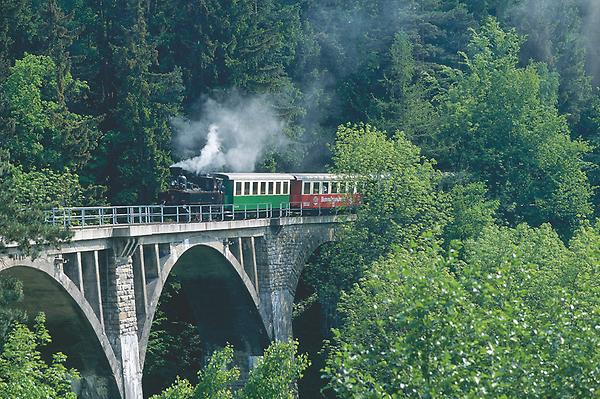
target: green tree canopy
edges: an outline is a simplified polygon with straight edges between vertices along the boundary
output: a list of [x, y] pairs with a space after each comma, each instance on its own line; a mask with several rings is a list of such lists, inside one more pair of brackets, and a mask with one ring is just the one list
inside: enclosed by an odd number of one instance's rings
[[159, 191], [165, 188], [169, 173], [168, 168], [172, 162], [170, 155], [171, 135], [170, 118], [179, 114], [182, 95], [181, 73], [179, 69], [166, 73], [157, 72], [152, 69], [157, 63], [155, 46], [149, 41], [145, 16], [146, 4], [145, 0], [127, 0], [123, 6], [112, 10], [120, 15], [121, 24], [111, 49], [115, 60], [118, 94], [116, 103], [109, 113], [111, 129], [105, 140], [106, 152], [99, 154], [103, 177], [110, 186], [110, 194], [113, 201], [119, 204], [156, 201]]
[[475, 181], [484, 181], [489, 189], [490, 196], [500, 201], [500, 215], [513, 224], [525, 221], [536, 226], [548, 221], [563, 234], [571, 233], [580, 220], [591, 214], [590, 200], [592, 191], [584, 169], [586, 165], [581, 157], [590, 150], [585, 142], [571, 139], [566, 117], [557, 114], [557, 78], [542, 65], [531, 64], [523, 68], [518, 67], [519, 51], [522, 40], [513, 30], [503, 31], [495, 20], [489, 19], [479, 32], [474, 32], [465, 57], [467, 71], [440, 99], [443, 118], [442, 139], [446, 150], [441, 155], [442, 166], [455, 172], [467, 172]]
[[39, 349], [52, 341], [44, 325], [45, 321], [43, 314], [39, 314], [36, 318], [33, 329], [18, 323], [14, 325], [0, 355], [0, 398], [5, 399], [21, 398], [26, 399], [76, 399], [76, 394], [71, 391], [71, 381], [78, 378], [78, 374], [75, 370], [67, 369], [64, 365], [66, 358], [62, 353], [53, 354], [52, 361], [48, 364], [43, 360]]
[[521, 224], [517, 229], [494, 227], [486, 228], [479, 239], [466, 241], [462, 260], [453, 248], [446, 254], [435, 244], [427, 244], [409, 249], [399, 249], [387, 259], [377, 262], [373, 268], [341, 301], [340, 309], [344, 317], [344, 325], [335, 332], [325, 373], [331, 378], [330, 387], [341, 397], [388, 398], [428, 397], [507, 398], [571, 397], [596, 398], [600, 379], [600, 337], [597, 324], [600, 298], [597, 243], [600, 231], [597, 226], [581, 229], [567, 248], [548, 224], [534, 230]]
[[294, 384], [309, 364], [305, 355], [297, 354], [297, 342], [277, 342], [270, 345], [256, 364], [251, 370], [243, 387], [236, 391], [231, 388], [238, 381], [240, 374], [238, 367], [233, 367], [234, 351], [232, 346], [228, 346], [213, 353], [206, 366], [198, 374], [198, 383], [195, 387], [186, 380], [177, 378], [174, 384], [159, 395], [155, 395], [150, 399], [294, 399]]
[[77, 181], [77, 176], [68, 173], [62, 174], [50, 171], [25, 173], [20, 168], [10, 165], [7, 161], [6, 152], [0, 151], [0, 254], [9, 243], [17, 243], [23, 254], [35, 255], [38, 247], [43, 244], [50, 244], [55, 245], [69, 238], [71, 233], [46, 223], [44, 209], [50, 206], [76, 204], [81, 187]]
[[341, 235], [339, 241], [323, 248], [317, 262], [309, 265], [306, 274], [308, 282], [316, 289], [321, 303], [332, 317], [340, 290], [351, 287], [374, 260], [389, 253], [394, 246], [407, 244], [426, 231], [441, 231], [449, 219], [447, 196], [436, 188], [442, 175], [434, 169], [434, 161], [423, 158], [418, 147], [408, 141], [402, 132], [397, 132], [391, 140], [387, 134], [369, 125], [348, 125], [338, 127], [336, 144], [332, 147], [334, 165], [331, 171], [346, 176], [360, 187], [362, 205], [357, 212], [357, 220], [349, 225]]
[[23, 298], [22, 282], [14, 278], [2, 276], [4, 277], [0, 277], [0, 352], [5, 343], [12, 324], [15, 322], [25, 322], [25, 316], [24, 312], [14, 306]]
[[453, 240], [458, 240], [463, 241], [469, 238], [474, 238], [478, 236], [484, 228], [493, 224], [495, 220], [495, 214], [499, 205], [498, 200], [488, 200], [487, 195], [487, 189], [483, 183], [479, 182], [465, 185], [459, 184], [455, 185], [450, 191], [451, 207], [451, 211], [452, 221], [445, 227], [444, 238], [448, 244]]
[[50, 57], [27, 54], [21, 59], [16, 61], [5, 81], [0, 84], [1, 98], [7, 111], [5, 123], [0, 129], [0, 147], [10, 151], [11, 161], [22, 166], [27, 170], [46, 167], [61, 171], [65, 166], [75, 170], [81, 170], [91, 158], [91, 152], [96, 148], [98, 135], [95, 118], [70, 111], [67, 106], [70, 102], [78, 102], [88, 89], [87, 83], [75, 79], [68, 73], [62, 77], [61, 86], [57, 81], [57, 66]]

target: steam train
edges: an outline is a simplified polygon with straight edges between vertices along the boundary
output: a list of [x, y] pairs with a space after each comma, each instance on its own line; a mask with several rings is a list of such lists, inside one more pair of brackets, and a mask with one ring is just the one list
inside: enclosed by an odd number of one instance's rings
[[230, 205], [235, 211], [246, 209], [277, 209], [290, 206], [310, 210], [331, 210], [341, 207], [353, 206], [360, 202], [360, 195], [357, 191], [356, 184], [349, 182], [337, 175], [321, 173], [288, 174], [278, 173], [214, 173], [197, 175], [186, 171], [178, 167], [171, 167], [171, 179], [168, 190], [160, 194], [160, 201], [166, 205]]

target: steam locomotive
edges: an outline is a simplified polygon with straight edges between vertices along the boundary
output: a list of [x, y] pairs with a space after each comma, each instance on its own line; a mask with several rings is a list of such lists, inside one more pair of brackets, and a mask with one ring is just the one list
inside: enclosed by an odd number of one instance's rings
[[223, 190], [223, 179], [212, 175], [197, 175], [186, 171], [182, 168], [173, 166], [170, 168], [171, 174], [171, 178], [167, 192], [160, 193], [159, 200], [166, 205], [177, 205], [196, 204], [200, 205], [213, 204], [222, 204], [224, 195]]
[[186, 171], [178, 167], [171, 167], [171, 178], [168, 190], [160, 195], [161, 202], [167, 205], [230, 205], [235, 210], [268, 208], [277, 209], [289, 206], [293, 204], [304, 209], [330, 209], [355, 205], [360, 202], [360, 196], [355, 183], [349, 182], [341, 176], [323, 173], [284, 174], [280, 173], [214, 173], [197, 175]]

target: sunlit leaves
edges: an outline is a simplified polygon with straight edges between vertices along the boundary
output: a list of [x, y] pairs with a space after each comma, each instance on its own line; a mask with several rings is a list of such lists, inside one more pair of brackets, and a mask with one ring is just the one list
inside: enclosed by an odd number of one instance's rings
[[597, 247], [598, 229], [590, 226], [579, 231], [568, 248], [548, 225], [537, 229], [520, 226], [515, 229], [492, 227], [484, 229], [480, 238], [466, 242], [462, 260], [439, 249], [435, 244], [416, 250], [398, 250], [386, 260], [379, 261], [363, 280], [341, 299], [340, 309], [344, 317], [344, 326], [335, 332], [325, 373], [331, 378], [330, 386], [341, 397], [392, 398], [412, 397], [525, 398], [554, 397], [596, 397], [600, 382], [600, 334], [598, 330], [600, 263]]
[[8, 115], [14, 127], [4, 126], [0, 127], [0, 146], [10, 151], [12, 162], [22, 166], [27, 170], [46, 167], [60, 170], [65, 167], [82, 168], [90, 159], [92, 150], [96, 149], [98, 133], [96, 126], [98, 119], [70, 111], [59, 99], [66, 97], [74, 102], [80, 99], [88, 89], [87, 83], [74, 79], [69, 73], [65, 76], [60, 88], [64, 92], [58, 93], [59, 88], [56, 81], [56, 64], [50, 57], [27, 54], [21, 59], [16, 61], [5, 81], [0, 84], [1, 97], [8, 111]]
[[295, 398], [295, 382], [302, 377], [303, 372], [308, 366], [308, 360], [305, 354], [297, 354], [297, 342], [277, 342], [268, 347], [262, 356], [251, 370], [243, 387], [236, 391], [231, 387], [239, 381], [240, 373], [238, 368], [233, 366], [234, 350], [232, 346], [227, 346], [223, 349], [214, 352], [205, 368], [198, 373], [199, 383], [194, 387], [186, 380], [177, 379], [174, 385], [161, 393], [152, 397], [152, 399], [289, 399]]
[[406, 139], [402, 132], [398, 132], [391, 140], [385, 133], [370, 125], [355, 125], [349, 124], [338, 127], [336, 144], [332, 147], [334, 166], [332, 171], [346, 176], [360, 187], [361, 200], [362, 204], [357, 213], [357, 220], [339, 235], [339, 241], [323, 248], [318, 262], [307, 267], [306, 278], [316, 289], [321, 305], [328, 309], [335, 308], [340, 291], [351, 287], [374, 260], [389, 253], [395, 245], [405, 246], [419, 238], [424, 231], [440, 232], [449, 219], [447, 196], [436, 188], [442, 175], [434, 169], [434, 161], [422, 157], [419, 148]]
[[465, 59], [467, 70], [444, 95], [439, 97], [444, 121], [442, 128], [445, 151], [439, 155], [443, 165], [450, 170], [468, 174], [473, 180], [486, 182], [491, 197], [500, 200], [499, 214], [512, 225], [525, 221], [535, 226], [548, 221], [565, 236], [571, 234], [581, 219], [590, 215], [592, 209], [590, 202], [592, 191], [584, 171], [587, 165], [582, 159], [590, 147], [582, 141], [572, 140], [566, 118], [558, 113], [556, 101], [559, 77], [545, 66], [534, 64], [521, 68], [518, 64], [522, 39], [512, 30], [502, 30], [495, 20], [488, 20], [480, 30], [473, 33]]
[[22, 324], [16, 323], [11, 330], [0, 356], [0, 399], [45, 399], [49, 398], [60, 399], [76, 399], [76, 394], [71, 391], [71, 381], [78, 378], [77, 372], [64, 366], [67, 357], [60, 353], [54, 354], [51, 362], [46, 363], [43, 359], [39, 349], [52, 341], [44, 325], [45, 321], [43, 314], [36, 316], [35, 324], [32, 329]]

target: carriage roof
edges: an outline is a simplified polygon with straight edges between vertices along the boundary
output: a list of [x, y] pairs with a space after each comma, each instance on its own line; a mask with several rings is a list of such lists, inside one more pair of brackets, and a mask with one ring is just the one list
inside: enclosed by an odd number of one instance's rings
[[296, 180], [303, 181], [326, 181], [343, 180], [347, 179], [347, 176], [337, 174], [321, 173], [304, 173], [300, 174], [294, 174]]
[[290, 174], [278, 173], [214, 173], [215, 176], [222, 177], [234, 181], [256, 181], [279, 180], [295, 180], [294, 175]]

